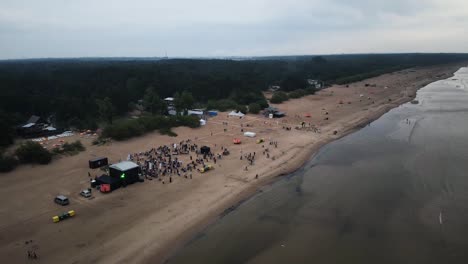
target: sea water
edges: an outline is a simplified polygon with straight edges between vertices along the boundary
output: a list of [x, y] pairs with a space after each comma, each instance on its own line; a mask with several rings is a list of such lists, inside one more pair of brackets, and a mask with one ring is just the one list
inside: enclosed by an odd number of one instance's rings
[[168, 263], [313, 263], [468, 263], [468, 68], [462, 68], [451, 78], [433, 83], [420, 90], [417, 96], [418, 104], [408, 103], [392, 110], [363, 129], [325, 146], [301, 169], [269, 186], [208, 228], [170, 259]]

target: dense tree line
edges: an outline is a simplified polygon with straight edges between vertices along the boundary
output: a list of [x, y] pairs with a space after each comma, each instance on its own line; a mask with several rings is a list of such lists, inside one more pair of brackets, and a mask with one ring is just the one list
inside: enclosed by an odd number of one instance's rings
[[141, 135], [158, 129], [163, 134], [167, 134], [173, 136], [177, 135], [171, 131], [171, 128], [181, 126], [185, 126], [193, 128], [199, 127], [200, 123], [198, 118], [194, 116], [171, 116], [151, 115], [145, 116], [136, 119], [128, 119], [106, 126], [103, 131], [103, 137], [107, 137], [119, 140], [123, 140]]
[[142, 99], [146, 109], [155, 114], [162, 111], [161, 98], [175, 95], [178, 100], [175, 105], [181, 108], [188, 105], [205, 106], [222, 110], [229, 108], [245, 109], [248, 104], [256, 104], [263, 108], [267, 103], [261, 92], [271, 85], [281, 85], [286, 92], [292, 92], [291, 97], [299, 96], [307, 87], [305, 80], [309, 78], [323, 80], [329, 84], [351, 82], [383, 73], [409, 67], [454, 62], [468, 59], [467, 54], [389, 54], [387, 55], [344, 55], [322, 56], [268, 57], [246, 60], [200, 60], [178, 59], [169, 60], [133, 59], [122, 60], [116, 59], [61, 59], [0, 61], [0, 105], [1, 145], [8, 145], [14, 133], [12, 127], [32, 114], [47, 116], [53, 114], [59, 126], [67, 127], [90, 128], [96, 127], [100, 116], [107, 123], [112, 123], [112, 116], [125, 114], [138, 100]]

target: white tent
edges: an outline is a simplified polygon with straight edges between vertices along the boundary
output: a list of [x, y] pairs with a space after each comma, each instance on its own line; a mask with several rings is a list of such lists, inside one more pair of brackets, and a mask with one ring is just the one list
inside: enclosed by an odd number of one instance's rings
[[246, 132], [245, 131], [244, 136], [249, 137], [255, 137], [256, 135], [256, 133], [252, 132]]
[[243, 113], [239, 111], [239, 112], [232, 111], [227, 115], [230, 116], [243, 117], [246, 115], [244, 114]]
[[206, 125], [206, 120], [202, 119], [198, 120], [200, 121], [200, 125], [202, 126]]
[[199, 110], [188, 110], [187, 113], [189, 115], [194, 115], [201, 116], [203, 115], [203, 111]]

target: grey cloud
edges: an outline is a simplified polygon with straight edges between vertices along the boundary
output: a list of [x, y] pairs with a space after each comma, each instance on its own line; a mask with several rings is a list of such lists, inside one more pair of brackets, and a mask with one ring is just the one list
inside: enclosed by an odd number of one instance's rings
[[[362, 52], [444, 51], [449, 52], [468, 52], [468, 34], [448, 34], [452, 32], [461, 32], [468, 27], [468, 2], [461, 0], [396, 0], [392, 1], [376, 0], [328, 0], [240, 0], [227, 2], [214, 0], [184, 1], [180, 0], [166, 1], [137, 0], [133, 1], [117, 0], [76, 0], [72, 1], [52, 0], [33, 1], [21, 0], [2, 0], [0, 4], [0, 58], [96, 56], [162, 56], [166, 50], [173, 56], [254, 55], [304, 54]], [[447, 41], [446, 48], [438, 35], [443, 36]]]

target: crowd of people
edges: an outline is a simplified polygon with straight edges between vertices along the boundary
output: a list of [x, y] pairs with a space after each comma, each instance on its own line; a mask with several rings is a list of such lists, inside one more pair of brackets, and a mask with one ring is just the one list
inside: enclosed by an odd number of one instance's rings
[[[195, 140], [184, 140], [177, 143], [173, 143], [152, 148], [146, 151], [142, 152], [128, 154], [127, 160], [132, 161], [140, 166], [141, 177], [142, 176], [149, 180], [157, 180], [163, 183], [171, 183], [174, 177], [183, 177], [187, 179], [192, 179], [194, 171], [202, 171], [202, 168], [206, 170], [208, 163], [215, 164], [225, 156], [230, 154], [229, 150], [225, 147], [214, 144], [214, 148], [222, 150], [215, 154], [210, 148], [200, 146], [194, 142]], [[248, 167], [254, 165], [257, 157], [257, 152], [241, 153], [240, 160], [245, 160], [247, 163], [243, 170], [248, 171]], [[261, 154], [270, 160], [270, 147], [278, 148], [278, 141], [268, 140], [269, 148], [266, 144], [262, 144]], [[241, 128], [253, 126], [250, 124], [244, 124], [240, 123]], [[283, 126], [283, 129], [291, 130], [292, 127]], [[222, 126], [228, 126], [228, 122], [222, 122]], [[258, 178], [258, 173], [255, 177]]]
[[[205, 167], [205, 162], [213, 162], [215, 165], [219, 159], [222, 159], [222, 156], [230, 152], [225, 148], [221, 146], [222, 154], [213, 154], [211, 150], [202, 152], [202, 149], [196, 144], [190, 140], [185, 140], [178, 143], [156, 147], [144, 152], [129, 154], [127, 160], [132, 161], [139, 165], [143, 176], [148, 179], [155, 178], [165, 184], [167, 179], [171, 183], [173, 176], [183, 177], [189, 179], [193, 178], [192, 171]], [[180, 158], [180, 155], [189, 155], [189, 161], [184, 163]]]

